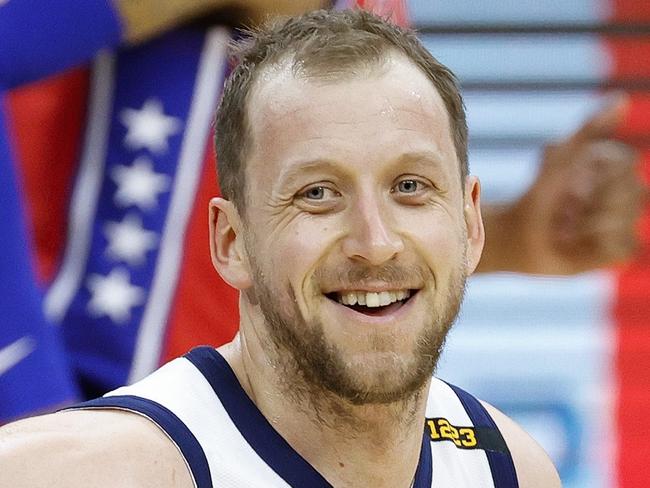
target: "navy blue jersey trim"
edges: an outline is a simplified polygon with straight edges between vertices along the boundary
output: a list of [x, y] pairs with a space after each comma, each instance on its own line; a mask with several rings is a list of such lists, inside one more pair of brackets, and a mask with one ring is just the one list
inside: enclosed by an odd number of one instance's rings
[[432, 461], [430, 437], [425, 428], [423, 435], [422, 448], [421, 446], [420, 456], [414, 479], [413, 488], [431, 488], [432, 484]]
[[261, 458], [281, 477], [291, 486], [316, 488], [323, 487], [331, 487], [330, 483], [290, 446], [282, 436], [274, 429], [247, 395], [226, 360], [212, 347], [205, 346], [196, 348], [184, 355], [203, 375], [210, 384], [220, 400], [234, 424], [250, 445]]
[[[508, 449], [501, 451], [485, 450], [492, 476], [495, 488], [517, 488], [519, 487], [513, 460], [510, 451]], [[453, 385], [448, 384], [456, 394], [472, 422], [476, 428], [489, 429], [503, 439], [494, 421], [482, 404], [472, 395]], [[506, 446], [504, 440], [502, 445]]]
[[190, 468], [195, 480], [197, 488], [212, 488], [212, 481], [209, 467], [206, 456], [200, 444], [185, 424], [171, 411], [158, 403], [148, 399], [129, 395], [104, 397], [85, 402], [71, 407], [71, 409], [92, 409], [103, 408], [124, 409], [142, 414], [154, 422], [172, 438], [179, 448]]

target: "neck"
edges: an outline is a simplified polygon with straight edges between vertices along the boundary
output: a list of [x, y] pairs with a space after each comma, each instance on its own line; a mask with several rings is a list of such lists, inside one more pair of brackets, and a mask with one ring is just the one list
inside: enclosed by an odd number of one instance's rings
[[289, 354], [269, 354], [264, 342], [240, 334], [234, 341], [220, 350], [233, 369], [244, 389], [263, 414], [289, 444], [334, 486], [349, 487], [363, 486], [386, 487], [410, 487], [417, 467], [422, 441], [428, 382], [423, 389], [402, 400], [387, 404], [355, 405], [328, 391], [324, 391], [308, 383], [289, 359]]

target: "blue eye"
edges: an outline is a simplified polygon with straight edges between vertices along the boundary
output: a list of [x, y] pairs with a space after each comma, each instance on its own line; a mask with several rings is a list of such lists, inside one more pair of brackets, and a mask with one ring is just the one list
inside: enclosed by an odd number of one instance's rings
[[303, 193], [304, 197], [309, 199], [316, 200], [322, 200], [325, 196], [325, 188], [322, 186], [318, 186], [310, 188]]
[[397, 190], [402, 193], [415, 193], [418, 189], [418, 181], [410, 179], [406, 179], [399, 182], [397, 186]]

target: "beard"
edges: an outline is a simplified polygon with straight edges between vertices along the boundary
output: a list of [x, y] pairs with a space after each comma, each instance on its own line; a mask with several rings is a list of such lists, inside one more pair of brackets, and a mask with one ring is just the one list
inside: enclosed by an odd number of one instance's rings
[[[316, 318], [308, 319], [301, 313], [293, 290], [287, 285], [286, 294], [287, 300], [279, 300], [278, 287], [269, 286], [261, 269], [256, 262], [251, 261], [255, 284], [248, 299], [259, 306], [264, 317], [270, 339], [275, 349], [275, 363], [283, 373], [283, 380], [288, 390], [297, 395], [300, 383], [312, 396], [328, 392], [355, 405], [379, 405], [404, 401], [418, 394], [433, 374], [442, 351], [447, 334], [457, 317], [464, 294], [466, 278], [464, 267], [460, 265], [452, 272], [444, 299], [440, 305], [434, 305], [432, 300], [427, 301], [424, 326], [416, 338], [408, 356], [404, 357], [391, 350], [391, 339], [384, 337], [369, 337], [370, 351], [379, 353], [374, 363], [351, 361], [340, 346], [328, 340], [323, 322]], [[392, 265], [379, 268], [368, 268], [358, 265], [343, 273], [347, 282], [356, 283], [369, 278], [381, 278], [387, 282], [398, 282], [415, 273], [422, 277], [423, 271], [419, 268], [402, 268]], [[316, 283], [316, 277], [323, 275], [316, 272], [313, 286], [314, 296], [322, 296]], [[435, 280], [429, 273], [428, 280]]]

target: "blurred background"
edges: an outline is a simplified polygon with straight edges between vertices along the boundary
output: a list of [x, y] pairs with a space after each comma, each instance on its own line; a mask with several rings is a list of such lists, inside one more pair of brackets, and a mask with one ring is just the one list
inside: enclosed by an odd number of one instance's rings
[[[642, 488], [650, 483], [645, 468], [650, 454], [650, 288], [650, 229], [638, 186], [647, 178], [650, 143], [650, 4], [645, 0], [484, 1], [456, 0], [363, 1], [345, 2], [393, 15], [394, 21], [414, 25], [432, 54], [458, 75], [465, 98], [470, 134], [470, 169], [482, 180], [484, 201], [494, 209], [518, 209], [519, 222], [495, 222], [487, 235], [503, 236], [492, 252], [501, 256], [470, 280], [462, 313], [447, 343], [437, 374], [499, 407], [522, 424], [549, 452], [567, 488]], [[0, 234], [2, 292], [0, 307], [0, 423], [91, 397], [143, 376], [161, 363], [201, 343], [220, 344], [232, 338], [237, 322], [235, 294], [216, 278], [209, 259], [205, 218], [208, 200], [216, 191], [210, 135], [211, 114], [219, 95], [219, 86], [229, 67], [224, 47], [238, 21], [237, 13], [210, 12], [161, 34], [145, 34], [128, 46], [114, 18], [85, 30], [90, 21], [114, 15], [72, 13], [64, 30], [43, 24], [58, 36], [21, 55], [21, 48], [37, 29], [23, 29], [26, 17], [4, 23], [16, 2], [0, 2], [0, 38], [5, 27], [10, 64], [0, 64], [4, 118], [0, 130], [0, 216], [8, 229]], [[560, 212], [549, 216], [550, 224], [527, 232], [540, 242], [554, 233], [556, 220], [577, 228], [584, 218], [607, 213], [590, 207], [603, 195], [614, 210], [613, 231], [602, 236], [635, 241], [608, 255], [592, 257], [587, 247], [565, 245], [560, 265], [547, 266], [537, 243], [527, 244], [524, 234], [537, 212]], [[586, 144], [584, 139], [622, 141], [635, 148], [634, 165], [624, 156], [619, 176], [600, 154], [583, 169], [566, 173], [574, 147]], [[586, 182], [594, 182], [585, 199], [571, 191]], [[613, 103], [621, 105], [614, 115], [596, 116]], [[523, 264], [514, 251], [531, 248]], [[561, 140], [559, 152], [548, 152], [551, 142]], [[552, 183], [537, 184], [549, 174]], [[11, 38], [9, 28], [23, 31]], [[623, 102], [613, 94], [626, 92]], [[617, 223], [631, 218], [629, 227]]]

